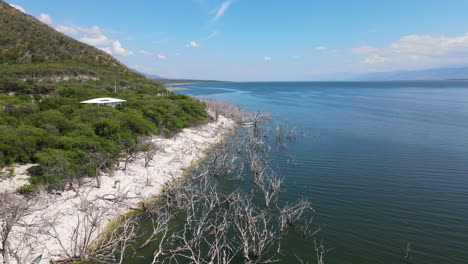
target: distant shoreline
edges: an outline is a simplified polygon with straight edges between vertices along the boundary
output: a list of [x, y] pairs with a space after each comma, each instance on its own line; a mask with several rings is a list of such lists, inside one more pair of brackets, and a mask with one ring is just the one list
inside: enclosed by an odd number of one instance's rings
[[189, 88], [181, 87], [176, 87], [166, 86], [166, 89], [170, 91], [182, 90], [186, 90]]
[[170, 83], [166, 84], [166, 86], [181, 85], [194, 84], [194, 82], [183, 82], [181, 83]]

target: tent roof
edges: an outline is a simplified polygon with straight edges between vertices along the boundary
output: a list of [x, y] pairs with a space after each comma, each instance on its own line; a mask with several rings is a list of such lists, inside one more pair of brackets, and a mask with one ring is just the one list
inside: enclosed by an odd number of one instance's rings
[[80, 103], [85, 104], [98, 104], [113, 103], [126, 102], [126, 100], [104, 97], [106, 98], [97, 98], [80, 102]]

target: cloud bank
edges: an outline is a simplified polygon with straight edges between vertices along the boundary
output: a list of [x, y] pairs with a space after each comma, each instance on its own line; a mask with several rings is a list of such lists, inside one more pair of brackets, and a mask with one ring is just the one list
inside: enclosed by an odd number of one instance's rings
[[435, 67], [464, 63], [468, 63], [468, 34], [458, 36], [448, 37], [443, 35], [439, 36], [423, 35], [412, 34], [404, 36], [385, 47], [381, 48], [366, 46], [357, 47], [351, 49], [352, 54], [367, 55], [363, 60], [364, 64], [379, 65], [384, 69], [411, 69]]
[[89, 45], [94, 46], [112, 55], [123, 56], [129, 56], [134, 54], [133, 52], [124, 48], [119, 40], [113, 40], [109, 38], [101, 28], [95, 25], [89, 28], [76, 26], [55, 25], [50, 15], [46, 14], [42, 14], [37, 18], [41, 21], [51, 26], [54, 26], [55, 30], [67, 35], [72, 36], [76, 39], [80, 41]]

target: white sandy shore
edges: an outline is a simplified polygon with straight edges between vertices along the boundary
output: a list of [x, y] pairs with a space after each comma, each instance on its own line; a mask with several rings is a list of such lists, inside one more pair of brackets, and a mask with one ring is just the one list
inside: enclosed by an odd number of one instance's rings
[[181, 83], [168, 83], [165, 85], [170, 87], [171, 86], [181, 85], [194, 84], [194, 82], [183, 82]]
[[[208, 149], [221, 141], [235, 126], [235, 122], [220, 115], [217, 122], [213, 122], [194, 128], [187, 128], [171, 139], [166, 139], [158, 137], [153, 138], [153, 142], [160, 148], [148, 167], [144, 166], [144, 157], [140, 154], [135, 161], [128, 165], [126, 171], [118, 169], [111, 175], [102, 175], [101, 180], [101, 188], [96, 188], [96, 179], [87, 179], [86, 183], [78, 190], [71, 190], [63, 192], [59, 195], [43, 194], [37, 197], [31, 214], [24, 218], [23, 225], [14, 227], [11, 235], [10, 248], [18, 249], [19, 254], [25, 263], [29, 263], [38, 255], [43, 254], [42, 263], [46, 263], [50, 260], [56, 260], [73, 254], [73, 233], [78, 226], [80, 235], [84, 235], [89, 227], [83, 226], [85, 218], [84, 208], [95, 207], [101, 221], [98, 230], [93, 232], [92, 237], [96, 236], [104, 227], [106, 223], [144, 202], [159, 194], [165, 184], [182, 176], [183, 169], [202, 159]], [[0, 181], [0, 192], [12, 192], [20, 186], [25, 183], [26, 177], [24, 173], [25, 167], [20, 167], [14, 178]], [[48, 225], [51, 221], [54, 225]], [[13, 263], [17, 262], [10, 259]]]
[[167, 86], [166, 89], [170, 91], [183, 90], [187, 90], [188, 88], [183, 87], [171, 86]]

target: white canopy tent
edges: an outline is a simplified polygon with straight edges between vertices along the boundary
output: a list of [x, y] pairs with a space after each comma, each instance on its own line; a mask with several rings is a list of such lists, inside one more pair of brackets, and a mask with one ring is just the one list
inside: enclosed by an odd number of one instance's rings
[[120, 104], [124, 102], [126, 102], [126, 100], [119, 99], [113, 98], [97, 98], [93, 99], [80, 102], [82, 104], [93, 104], [109, 106], [115, 107], [115, 106]]

